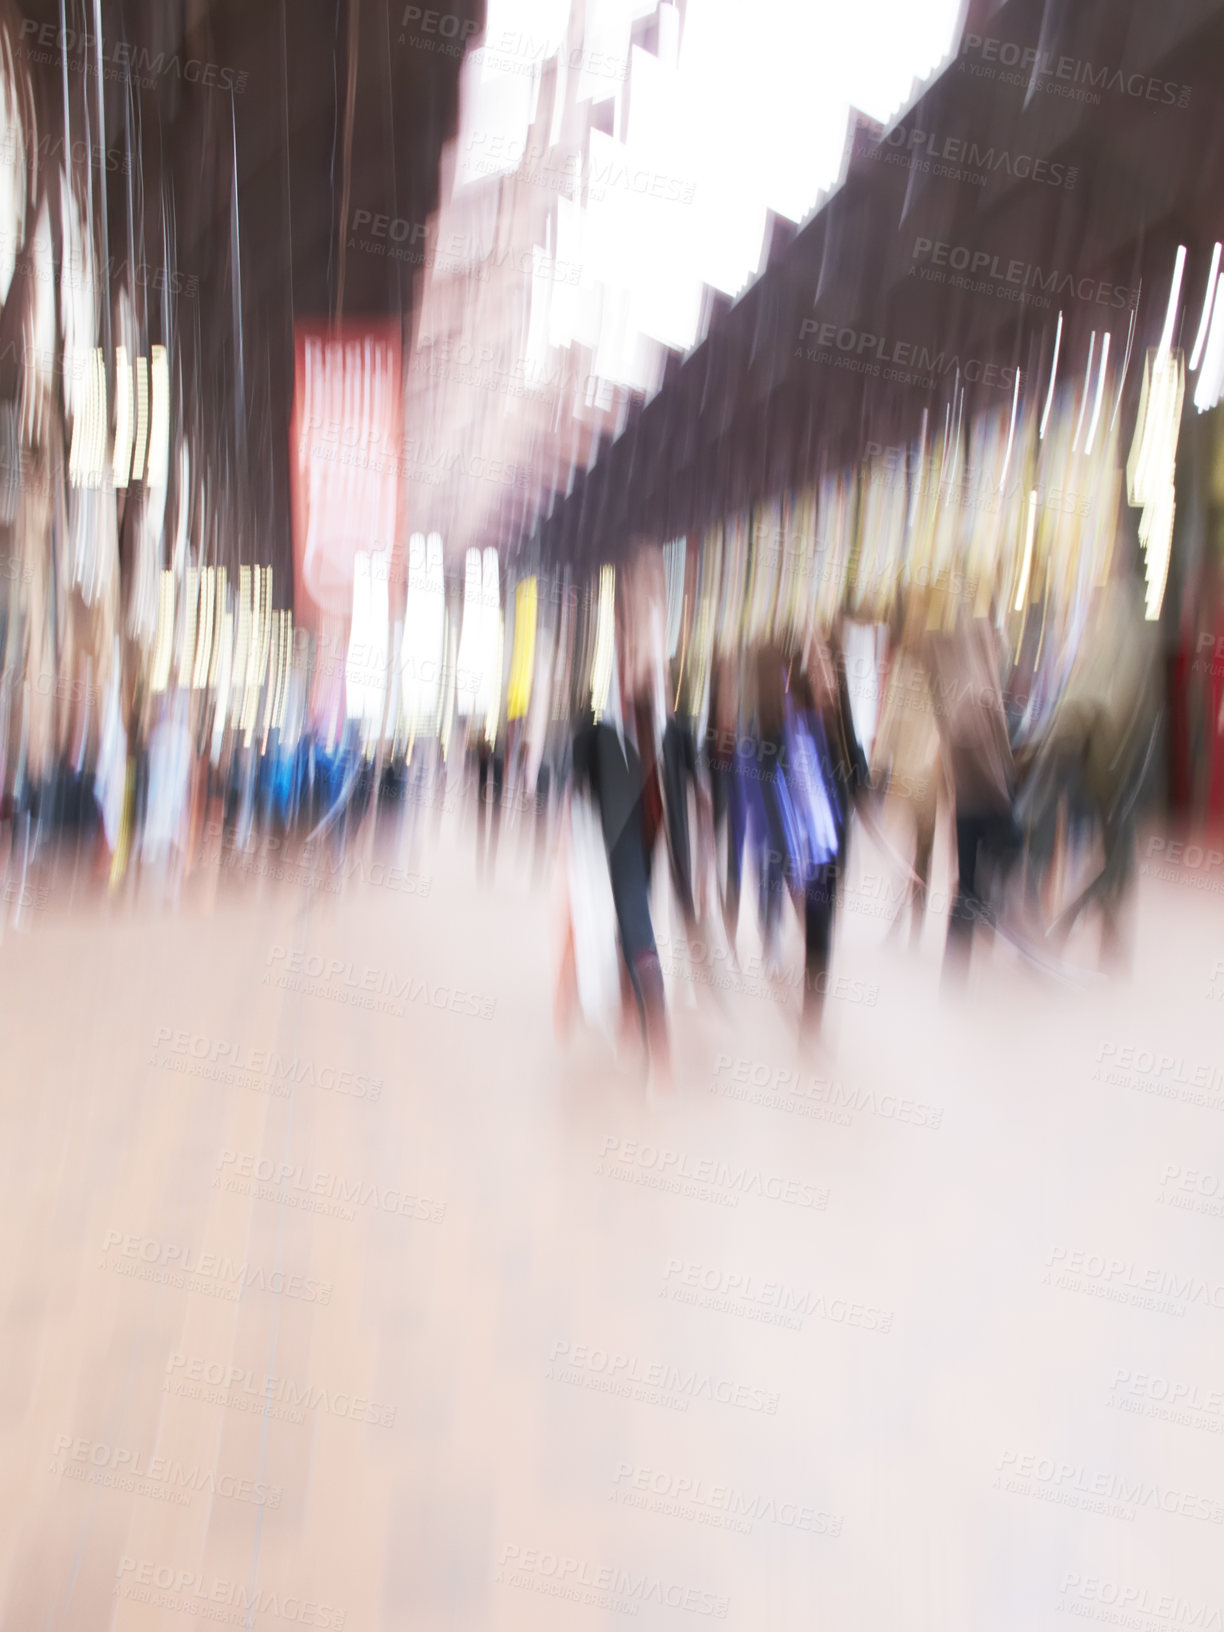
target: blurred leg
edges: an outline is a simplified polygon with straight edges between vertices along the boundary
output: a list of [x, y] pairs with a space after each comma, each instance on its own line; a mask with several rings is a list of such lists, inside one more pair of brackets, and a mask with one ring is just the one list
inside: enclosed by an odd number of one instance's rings
[[644, 1038], [652, 1062], [666, 1075], [670, 1069], [663, 979], [650, 917], [646, 861], [640, 833], [632, 828], [626, 830], [609, 853], [609, 868], [622, 949], [638, 1007]]
[[968, 963], [974, 926], [981, 914], [977, 885], [978, 856], [984, 827], [983, 818], [957, 815], [956, 822], [958, 876], [956, 893], [949, 918], [945, 958], [945, 973], [952, 975], [963, 973]]
[[813, 870], [805, 888], [805, 978], [803, 1015], [805, 1026], [817, 1027], [822, 1019], [831, 955], [832, 926], [837, 879], [836, 864], [831, 864]]
[[476, 839], [478, 877], [483, 879], [486, 857], [487, 796], [489, 778], [489, 766], [490, 756], [486, 744], [482, 741], [477, 751], [477, 841]]

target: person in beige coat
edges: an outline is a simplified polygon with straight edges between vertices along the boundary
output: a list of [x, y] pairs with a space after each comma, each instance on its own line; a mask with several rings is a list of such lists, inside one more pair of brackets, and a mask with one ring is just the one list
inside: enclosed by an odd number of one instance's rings
[[893, 927], [899, 927], [907, 904], [911, 909], [911, 938], [915, 943], [921, 935], [926, 908], [937, 815], [937, 797], [940, 772], [940, 739], [931, 687], [922, 650], [930, 596], [919, 590], [911, 590], [906, 602], [899, 640], [891, 659], [871, 765], [871, 786], [884, 789], [886, 805], [902, 810], [912, 827], [914, 845], [913, 874], [907, 898], [901, 902]]

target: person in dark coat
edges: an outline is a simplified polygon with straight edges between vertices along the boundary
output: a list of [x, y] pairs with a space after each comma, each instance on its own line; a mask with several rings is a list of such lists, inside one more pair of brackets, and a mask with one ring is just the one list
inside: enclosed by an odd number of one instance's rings
[[[651, 860], [662, 817], [662, 800], [652, 713], [637, 692], [628, 660], [623, 624], [618, 616], [615, 666], [608, 706], [597, 719], [592, 709], [584, 712], [574, 737], [572, 774], [575, 787], [588, 789], [599, 813], [606, 850], [621, 952], [626, 976], [637, 1008], [652, 1070], [663, 1081], [670, 1077], [670, 1053], [662, 972], [651, 919], [649, 899]], [[624, 697], [637, 699], [622, 707]]]

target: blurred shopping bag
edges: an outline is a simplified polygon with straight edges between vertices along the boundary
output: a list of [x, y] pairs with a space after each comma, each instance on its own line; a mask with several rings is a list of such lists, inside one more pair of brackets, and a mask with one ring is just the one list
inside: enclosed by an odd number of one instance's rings
[[579, 1003], [586, 1023], [605, 1032], [614, 1043], [621, 1002], [621, 987], [616, 918], [602, 827], [592, 801], [576, 792], [570, 801], [567, 843], [567, 882]]
[[838, 799], [831, 772], [831, 760], [819, 717], [789, 707], [786, 722], [786, 747], [787, 775], [785, 779], [787, 833], [794, 876], [808, 881], [823, 867], [836, 858], [840, 848]]

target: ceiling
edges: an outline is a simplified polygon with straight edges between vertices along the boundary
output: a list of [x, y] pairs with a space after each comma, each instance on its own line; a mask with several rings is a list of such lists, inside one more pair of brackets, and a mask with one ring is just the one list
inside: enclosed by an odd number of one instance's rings
[[[984, 52], [961, 50], [899, 123], [939, 139], [965, 139], [1077, 171], [1073, 187], [1041, 184], [997, 170], [984, 187], [941, 178], [934, 170], [880, 162], [881, 130], [861, 130], [848, 153], [845, 183], [799, 232], [779, 232], [762, 275], [740, 300], [717, 311], [705, 341], [673, 365], [660, 389], [522, 545], [532, 556], [590, 563], [615, 558], [635, 536], [675, 538], [817, 475], [822, 461], [856, 463], [868, 443], [903, 444], [917, 435], [924, 407], [943, 415], [952, 376], [932, 390], [898, 389], [866, 374], [812, 365], [804, 343], [821, 322], [1021, 370], [1025, 378], [1048, 374], [1056, 314], [914, 276], [918, 239], [989, 250], [991, 256], [1141, 289], [1135, 346], [1154, 345], [1163, 319], [1175, 246], [1191, 249], [1183, 323], [1196, 321], [1211, 246], [1224, 230], [1224, 106], [1217, 93], [1224, 67], [1224, 4], [1219, 0], [1168, 0], [1168, 5], [1125, 4], [1120, 0], [981, 0], [970, 7], [964, 35], [999, 42], [1030, 43], [1055, 70], [1063, 57], [1098, 77], [1122, 69], [1131, 91], [1103, 90], [1096, 102], [1048, 94], [1025, 75], [979, 77], [966, 68]], [[1105, 308], [1076, 299], [1066, 311], [1069, 332], [1103, 327]], [[1170, 103], [1162, 86], [1179, 86]]]
[[[163, 231], [181, 282], [169, 316], [183, 365], [184, 387], [211, 470], [210, 491], [224, 498], [235, 551], [232, 559], [272, 561], [281, 605], [292, 593], [288, 471], [294, 324], [299, 318], [410, 315], [414, 290], [413, 265], [380, 255], [367, 221], [424, 223], [435, 206], [441, 145], [457, 124], [459, 58], [419, 7], [393, 0], [104, 0], [100, 5], [108, 172], [107, 223], [112, 253], [160, 263]], [[10, 27], [34, 78], [42, 129], [63, 133], [64, 105], [61, 46], [68, 44], [69, 120], [73, 141], [84, 133], [82, 31], [95, 34], [80, 0], [68, 0], [64, 30], [57, 0], [24, 0], [23, 10], [9, 9]], [[483, 25], [483, 0], [447, 0], [446, 28], [461, 40]], [[34, 60], [48, 48], [56, 62]]]

